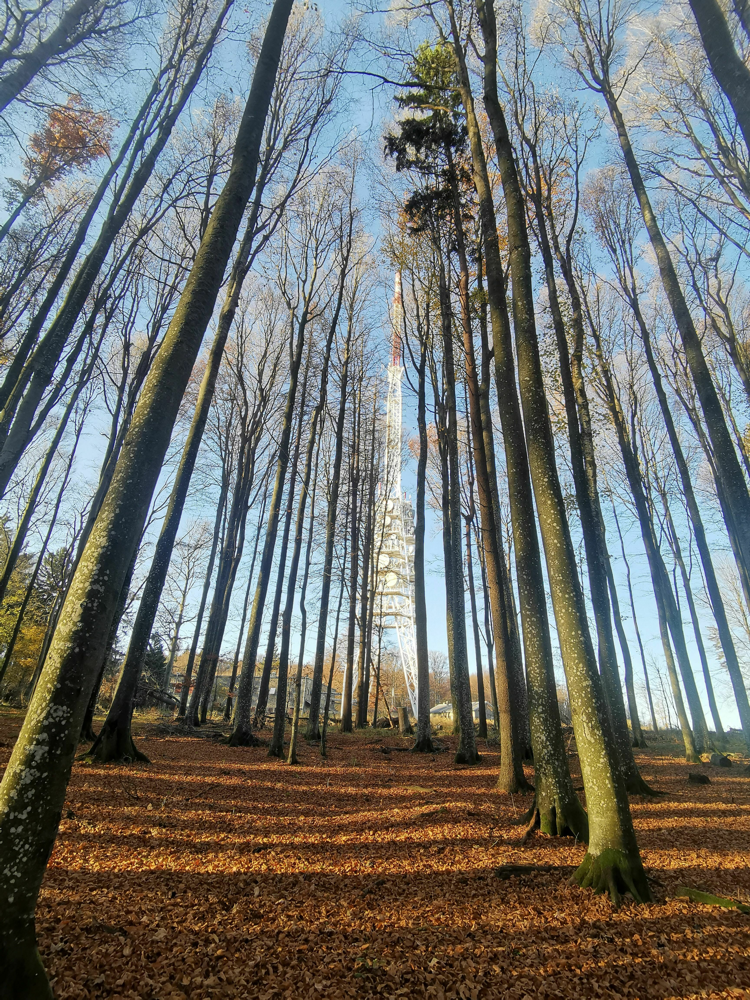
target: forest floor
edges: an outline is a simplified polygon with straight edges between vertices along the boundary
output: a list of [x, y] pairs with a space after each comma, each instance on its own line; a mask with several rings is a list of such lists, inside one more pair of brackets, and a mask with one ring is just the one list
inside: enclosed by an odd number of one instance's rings
[[[41, 894], [38, 916], [40, 949], [57, 998], [171, 1000], [377, 997], [452, 998], [750, 997], [750, 915], [675, 898], [677, 886], [687, 886], [750, 903], [750, 778], [740, 776], [740, 756], [732, 769], [685, 765], [675, 741], [657, 743], [636, 755], [644, 777], [664, 795], [631, 801], [643, 858], [657, 902], [614, 909], [608, 899], [569, 885], [568, 878], [586, 850], [572, 839], [533, 837], [521, 846], [518, 820], [531, 798], [502, 796], [494, 790], [499, 750], [480, 741], [483, 763], [473, 768], [455, 766], [449, 752], [423, 756], [397, 751], [409, 746], [408, 739], [377, 730], [330, 737], [329, 758], [323, 762], [316, 747], [302, 744], [298, 768], [268, 758], [266, 748], [234, 749], [209, 739], [171, 736], [167, 727], [136, 721], [138, 741], [153, 763], [126, 767], [76, 763], [57, 841]], [[5, 764], [20, 723], [18, 712], [0, 712], [0, 764]], [[542, 866], [504, 879], [496, 874], [503, 865]], [[690, 769], [710, 775], [709, 785], [687, 783]], [[576, 785], [581, 785], [577, 757], [570, 756]]]

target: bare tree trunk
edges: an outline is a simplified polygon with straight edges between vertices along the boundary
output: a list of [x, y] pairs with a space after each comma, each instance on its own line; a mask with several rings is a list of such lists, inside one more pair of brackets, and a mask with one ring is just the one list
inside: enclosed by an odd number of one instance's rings
[[[640, 724], [635, 693], [632, 657], [620, 614], [619, 601], [610, 560], [608, 557], [606, 566], [609, 594], [613, 611], [613, 618], [623, 658], [626, 691], [633, 735], [633, 745], [643, 748], [646, 744]], [[650, 689], [644, 665], [647, 689], [650, 703]], [[652, 712], [652, 722], [656, 721]]]
[[[320, 738], [320, 753], [322, 757], [326, 757], [326, 738], [329, 716], [336, 659], [336, 655], [339, 631], [340, 616], [342, 608], [345, 585], [345, 573], [348, 538], [345, 534], [341, 566], [341, 579], [332, 646], [331, 660], [329, 672]], [[379, 679], [379, 663], [378, 665], [378, 681]]]
[[465, 110], [471, 150], [474, 183], [477, 191], [482, 229], [487, 293], [492, 331], [498, 404], [502, 425], [523, 628], [524, 657], [528, 681], [530, 728], [534, 754], [536, 806], [542, 831], [548, 834], [561, 834], [568, 830], [583, 838], [587, 837], [587, 817], [573, 789], [561, 730], [543, 576], [529, 469], [529, 458], [519, 404], [509, 318], [507, 313], [505, 282], [497, 235], [498, 227], [488, 169], [463, 52], [456, 41], [461, 99]]
[[[337, 303], [332, 320], [329, 326], [322, 359], [318, 400], [311, 417], [303, 472], [297, 509], [297, 517], [292, 555], [286, 582], [287, 588], [287, 597], [282, 619], [281, 644], [279, 659], [276, 707], [273, 736], [269, 750], [270, 755], [283, 757], [283, 742], [286, 714], [286, 696], [292, 617], [296, 593], [296, 584], [304, 531], [305, 512], [314, 463], [315, 487], [317, 487], [317, 470], [319, 442], [318, 428], [326, 408], [328, 375], [331, 353], [342, 304], [350, 251], [352, 246], [353, 217], [350, 213], [348, 240], [344, 250]], [[314, 487], [311, 508], [309, 536], [302, 597], [303, 613], [302, 643], [298, 668], [298, 679], [300, 684], [306, 632], [306, 610], [304, 606], [304, 593], [307, 585], [312, 543], [315, 489]], [[297, 479], [297, 467], [299, 451], [299, 436], [290, 477], [290, 490]], [[300, 409], [300, 432], [303, 424], [307, 375], [307, 370]], [[289, 764], [296, 762], [293, 744], [290, 748]], [[299, 718], [297, 705], [293, 736], [295, 740]]]
[[[512, 662], [517, 651], [511, 640], [507, 615], [507, 607], [501, 563], [502, 557], [498, 547], [500, 532], [495, 519], [496, 509], [493, 501], [486, 448], [495, 446], [491, 436], [484, 433], [480, 394], [489, 392], [489, 383], [479, 380], [476, 363], [469, 303], [469, 270], [456, 179], [452, 170], [453, 217], [459, 263], [459, 294], [469, 412], [470, 434], [479, 505], [482, 539], [493, 623], [495, 627], [496, 683], [500, 721], [501, 761], [498, 788], [506, 792], [516, 792], [527, 786], [522, 765], [522, 737], [519, 721], [511, 706], [519, 703], [518, 679], [522, 674], [522, 666]], [[481, 674], [481, 656], [477, 645], [477, 677], [482, 689], [479, 707], [479, 733], [484, 739], [487, 735], [486, 715]], [[473, 618], [476, 638], [478, 630], [473, 585], [473, 570], [470, 561], [468, 567]], [[494, 470], [494, 456], [490, 464]], [[471, 536], [467, 531], [467, 545]]]
[[[3, 600], [19, 555], [23, 549], [31, 522], [37, 506], [46, 477], [56, 454], [82, 391], [89, 382], [93, 368], [99, 354], [99, 347], [103, 338], [103, 334], [84, 365], [75, 388], [70, 397], [41, 465], [38, 470], [32, 489], [27, 499], [23, 513], [17, 527], [0, 576], [0, 605]], [[74, 437], [74, 443], [64, 479], [64, 485], [68, 481], [72, 462], [80, 439], [82, 425], [81, 423]], [[62, 498], [60, 491], [52, 523], [53, 526]], [[5, 669], [0, 668], [0, 682]]]
[[[659, 548], [644, 489], [640, 465], [634, 452], [623, 414], [602, 351], [599, 335], [592, 322], [591, 326], [597, 360], [605, 387], [609, 412], [616, 432], [631, 493], [633, 497], [644, 546], [648, 561], [657, 608], [660, 633], [688, 761], [698, 761], [698, 750], [703, 748], [708, 735], [689, 660], [680, 618], [675, 603], [668, 577]], [[687, 720], [669, 638], [671, 632], [691, 710], [694, 726], [700, 726], [697, 739]]]
[[266, 506], [268, 495], [267, 487], [264, 486], [263, 503], [257, 525], [253, 550], [253, 555], [249, 571], [237, 641], [233, 662], [232, 672], [223, 719], [228, 723], [231, 719], [232, 703], [237, 674], [240, 655], [251, 590], [254, 577], [254, 571], [262, 525], [265, 518]]
[[[289, 543], [296, 496], [294, 478], [290, 477], [281, 543], [279, 552], [275, 592], [269, 624], [265, 658], [260, 680], [254, 715], [254, 726], [259, 729], [264, 726], [267, 707], [270, 679], [272, 674], [282, 599], [286, 580], [286, 569]], [[298, 462], [305, 413], [300, 412], [295, 441], [292, 467], [296, 469]], [[306, 390], [306, 385], [302, 388]]]
[[455, 759], [457, 763], [474, 764], [479, 760], [476, 744], [468, 666], [468, 654], [466, 636], [465, 596], [463, 568], [457, 412], [455, 393], [455, 377], [452, 330], [449, 295], [444, 265], [441, 256], [439, 276], [446, 421], [445, 445], [448, 469], [448, 504], [452, 563], [447, 583], [451, 591], [452, 601], [454, 651], [453, 673], [460, 731], [458, 748]]
[[131, 733], [131, 722], [135, 697], [153, 627], [168, 571], [189, 487], [209, 412], [229, 330], [229, 324], [220, 320], [207, 361], [194, 412], [171, 493], [169, 503], [156, 546], [131, 636], [126, 657], [113, 701], [104, 724], [88, 755], [102, 762], [141, 759], [136, 755]]
[[690, 578], [685, 562], [665, 491], [661, 491], [662, 500], [667, 524], [667, 539], [680, 572], [693, 629], [696, 646], [701, 664], [707, 696], [717, 738], [721, 745], [725, 745], [725, 733], [723, 728], [715, 695], [699, 621], [692, 590]]
[[[473, 561], [471, 541], [471, 522], [468, 518], [465, 526], [467, 558], [468, 586], [470, 597], [470, 606], [472, 618], [477, 680], [479, 721], [478, 734], [480, 738], [487, 739], [487, 729], [486, 706], [482, 662], [481, 642], [477, 610], [477, 606], [474, 582]], [[490, 662], [490, 672], [492, 667]]]
[[363, 728], [368, 724], [369, 687], [367, 680], [368, 626], [373, 596], [370, 591], [371, 569], [375, 525], [373, 516], [374, 512], [376, 477], [375, 449], [376, 433], [377, 396], [373, 402], [370, 454], [369, 459], [369, 473], [364, 501], [367, 508], [362, 559], [362, 571], [360, 589], [360, 628], [357, 687], [357, 705], [356, 724], [358, 728]]
[[495, 14], [492, 0], [476, 3], [485, 44], [483, 59], [484, 102], [494, 137], [507, 214], [515, 335], [518, 358], [518, 376], [537, 514], [545, 549], [552, 600], [568, 687], [584, 786], [588, 790], [589, 847], [585, 860], [574, 877], [579, 884], [609, 891], [616, 902], [621, 888], [631, 892], [636, 900], [649, 901], [650, 891], [640, 858], [623, 778], [620, 773], [615, 744], [608, 722], [598, 673], [557, 470], [535, 326], [530, 249], [526, 227], [525, 207], [505, 118], [497, 96], [496, 68], [497, 46]]
[[499, 737], [500, 726], [499, 719], [499, 712], [494, 674], [492, 667], [494, 659], [493, 628], [491, 618], [491, 612], [484, 565], [478, 535], [478, 529], [475, 522], [473, 527], [477, 534], [477, 543], [480, 565], [480, 576], [482, 587], [485, 631], [488, 660], [490, 667], [488, 671], [495, 729]]
[[72, 38], [76, 36], [87, 16], [101, 0], [76, 0], [68, 7], [62, 9], [61, 17], [53, 29], [45, 37], [41, 37], [32, 50], [14, 58], [18, 64], [0, 80], [0, 113], [25, 90], [41, 70], [54, 59], [63, 55], [70, 47]]
[[723, 598], [716, 574], [700, 511], [693, 487], [689, 469], [668, 403], [661, 376], [653, 351], [650, 332], [641, 312], [633, 276], [631, 271], [631, 287], [625, 291], [637, 323], [649, 367], [679, 474], [683, 492], [706, 581], [706, 586], [739, 713], [745, 743], [750, 749], [750, 704], [728, 621]]
[[169, 138], [179, 116], [189, 99], [203, 72], [233, 0], [226, 1], [197, 57], [193, 68], [158, 130], [155, 141], [134, 172], [115, 210], [108, 212], [99, 235], [70, 285], [55, 319], [38, 344], [8, 398], [0, 418], [0, 495], [4, 492], [20, 458], [30, 441], [32, 424], [38, 405], [51, 382], [58, 362], [111, 248], [128, 219], [137, 200], [152, 175], [158, 158]]
[[[659, 732], [656, 719], [649, 677], [643, 644], [641, 637], [636, 614], [632, 587], [630, 565], [626, 554], [624, 542], [614, 501], [612, 503], [616, 527], [620, 543], [622, 557], [626, 568], [626, 578], [633, 625], [639, 649], [643, 671], [653, 729], [655, 735]], [[614, 607], [618, 599], [613, 573], [610, 565], [609, 576], [610, 595]], [[619, 622], [622, 629], [621, 617], [616, 613], [615, 620]]]
[[[33, 592], [59, 513], [65, 491], [69, 482], [75, 456], [85, 421], [81, 420], [77, 429], [60, 488], [51, 514], [49, 523], [20, 607], [0, 668], [0, 684], [2, 682], [11, 660], [28, 604]], [[35, 687], [43, 666], [47, 643], [47, 633], [45, 636], [37, 663], [25, 692], [26, 700], [30, 697]], [[55, 624], [60, 605], [56, 601], [49, 613], [48, 627]], [[61, 439], [56, 434], [48, 453], [56, 451]], [[21, 532], [20, 526], [16, 533], [16, 539]], [[28, 510], [31, 501], [26, 504]]]
[[[588, 399], [583, 371], [584, 330], [582, 306], [571, 258], [572, 232], [563, 250], [554, 224], [553, 201], [546, 189], [536, 157], [536, 150], [532, 148], [534, 164], [537, 225], [545, 268], [558, 350], [568, 426], [572, 469], [583, 534], [591, 598], [597, 635], [598, 659], [612, 725], [618, 744], [619, 757], [629, 793], [643, 794], [651, 791], [638, 773], [630, 744], [641, 742], [640, 725], [632, 684], [626, 686], [631, 717], [632, 739], [628, 729], [616, 658], [607, 572], [609, 562], [604, 521], [600, 504], [595, 453]], [[552, 249], [547, 231], [548, 217], [555, 254], [566, 284], [571, 304], [574, 350], [570, 353], [557, 292]]]
[[174, 316], [147, 379], [106, 498], [70, 587], [40, 680], [0, 788], [0, 867], [15, 874], [0, 884], [0, 997], [4, 1000], [49, 1000], [51, 992], [36, 946], [34, 916], [37, 897], [57, 831], [83, 717], [96, 677], [120, 593], [139, 541], [181, 401], [211, 315], [254, 180], [262, 135], [292, 1], [275, 0], [258, 58], [227, 181], [218, 198]]
[[[737, 554], [746, 570], [750, 570], [750, 495], [703, 351], [702, 346], [668, 249], [663, 237], [615, 94], [608, 82], [602, 91], [617, 134], [623, 156], [656, 259], [663, 287], [684, 347], [687, 360], [701, 405], [713, 451], [714, 462], [721, 487], [719, 494], [725, 521], [731, 521], [734, 527], [738, 548]], [[693, 0], [691, 6], [708, 5], [712, 0]]]
[[314, 534], [315, 508], [317, 485], [317, 471], [319, 451], [319, 440], [316, 452], [308, 531], [308, 537], [300, 599], [300, 642], [295, 683], [295, 699], [287, 763], [291, 765], [299, 763], [296, 752], [302, 697], [302, 678], [307, 625], [306, 595], [310, 569]]
[[[359, 562], [359, 512], [360, 502], [359, 489], [360, 471], [359, 458], [361, 419], [359, 406], [355, 405], [353, 415], [350, 476], [349, 480], [350, 498], [350, 521], [351, 545], [349, 595], [349, 620], [347, 634], [347, 655], [342, 696], [341, 732], [352, 732], [352, 700], [353, 668], [356, 622], [357, 585]], [[355, 404], [361, 401], [361, 384], [355, 393]]]
[[196, 619], [196, 623], [181, 690], [180, 706], [178, 711], [177, 720], [184, 720], [186, 716], [193, 669], [201, 634], [203, 617], [210, 589], [215, 559], [219, 544], [229, 485], [228, 471], [223, 469], [220, 495], [216, 513], [210, 553], [199, 607]]
[[339, 407], [334, 431], [335, 439], [333, 464], [326, 522], [326, 535], [317, 631], [316, 649], [311, 692], [311, 704], [306, 739], [318, 739], [320, 706], [328, 617], [340, 483], [340, 477], [343, 457], [346, 405], [352, 338], [354, 331], [352, 314], [348, 318], [340, 385]]
[[[731, 32], [721, 5], [715, 0], [690, 0], [690, 5], [696, 20], [706, 54], [713, 74], [732, 107], [743, 135], [747, 148], [750, 153], [750, 71], [735, 47]], [[742, 18], [743, 27], [747, 22]]]
[[232, 746], [250, 745], [253, 741], [251, 715], [253, 683], [265, 602], [272, 566], [284, 487], [289, 459], [289, 447], [292, 430], [299, 371], [302, 362], [311, 302], [308, 296], [304, 304], [297, 331], [296, 342], [291, 348], [289, 384], [280, 436], [276, 475], [268, 517], [266, 534], [244, 652], [234, 716], [234, 728], [230, 741]]
[[[418, 312], [419, 350], [417, 406], [417, 417], [419, 440], [419, 453], [416, 477], [415, 530], [414, 561], [414, 612], [418, 683], [417, 732], [413, 752], [432, 752], [434, 748], [431, 737], [428, 635], [425, 583], [426, 476], [429, 446], [427, 433], [426, 402], [427, 330], [422, 329], [422, 321]], [[379, 632], [378, 657], [376, 672], [376, 686], [373, 725], [377, 723], [377, 712], [380, 682], [381, 637]], [[429, 310], [426, 310], [424, 322], [429, 321]]]

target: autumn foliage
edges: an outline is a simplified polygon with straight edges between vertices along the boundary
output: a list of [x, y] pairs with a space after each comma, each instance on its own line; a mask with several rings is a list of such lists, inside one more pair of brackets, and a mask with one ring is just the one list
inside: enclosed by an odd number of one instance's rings
[[111, 141], [116, 122], [108, 114], [96, 112], [77, 94], [71, 94], [64, 105], [55, 106], [49, 113], [42, 128], [31, 136], [29, 143], [29, 154], [24, 162], [28, 185], [38, 189], [48, 187], [71, 170], [84, 168], [94, 161], [109, 154]]
[[[154, 764], [135, 768], [76, 765], [57, 842], [44, 883], [38, 915], [40, 946], [58, 1000], [253, 998], [429, 997], [486, 1000], [534, 997], [742, 997], [750, 987], [750, 918], [735, 910], [699, 905], [675, 896], [681, 884], [750, 902], [750, 789], [739, 768], [702, 768], [712, 783], [692, 784], [678, 744], [663, 742], [637, 756], [645, 778], [665, 793], [657, 799], [636, 798], [632, 805], [643, 857], [657, 902], [614, 910], [608, 899], [568, 884], [586, 849], [571, 838], [533, 838], [521, 845], [522, 828], [516, 825], [531, 799], [496, 794], [497, 748], [487, 745], [480, 768], [457, 767], [448, 751], [426, 756], [402, 752], [411, 744], [393, 735], [331, 736], [327, 763], [313, 746], [300, 747], [302, 767], [290, 769], [268, 757], [266, 748], [229, 748], [211, 740], [169, 736], [169, 727], [140, 724], [139, 742]], [[6, 757], [21, 719], [5, 714], [0, 735]], [[576, 757], [570, 768], [580, 782]]]

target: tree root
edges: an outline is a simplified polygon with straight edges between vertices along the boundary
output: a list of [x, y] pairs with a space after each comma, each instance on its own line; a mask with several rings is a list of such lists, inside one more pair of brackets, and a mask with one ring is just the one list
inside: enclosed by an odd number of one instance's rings
[[435, 748], [429, 734], [422, 737], [418, 737], [414, 745], [410, 749], [412, 753], [435, 753]]
[[229, 738], [228, 745], [234, 747], [253, 747], [262, 745], [262, 742], [253, 733], [251, 727], [236, 727]]
[[571, 878], [571, 882], [583, 888], [592, 888], [595, 894], [608, 893], [615, 907], [620, 906], [622, 894], [629, 892], [637, 903], [650, 902], [652, 898], [648, 883], [639, 860], [634, 863], [624, 852], [614, 849], [607, 849], [596, 855], [587, 852], [582, 863]]
[[94, 743], [97, 739], [97, 735], [93, 728], [90, 720], [86, 720], [82, 728], [79, 741], [81, 743]]
[[477, 752], [472, 755], [467, 752], [467, 751], [459, 749], [454, 758], [454, 762], [457, 764], [473, 765], [479, 763], [482, 759], [481, 755]]
[[510, 821], [511, 825], [524, 826], [524, 827], [532, 821], [532, 819], [538, 819], [539, 814], [537, 809], [536, 796], [531, 806], [521, 817], [514, 819]]
[[522, 771], [519, 775], [511, 774], [509, 775], [501, 768], [495, 788], [498, 793], [506, 795], [509, 794], [518, 794], [522, 795], [535, 793], [535, 788], [525, 777]]
[[654, 789], [643, 779], [639, 772], [636, 772], [636, 775], [628, 779], [626, 783], [626, 789], [629, 795], [657, 796], [665, 793]]
[[538, 806], [536, 794], [531, 808], [517, 821], [518, 825], [526, 824], [520, 843], [524, 845], [535, 829], [539, 829], [542, 834], [548, 836], [573, 836], [578, 841], [586, 843], [588, 839], [588, 816], [579, 802], [577, 808], [574, 803], [567, 809], [562, 807], [559, 802], [553, 803], [550, 808], [542, 813]]
[[538, 828], [540, 824], [540, 816], [538, 808], [536, 808], [536, 797], [534, 803], [530, 811], [531, 815], [525, 828], [520, 841], [521, 845], [523, 845], [527, 842], [534, 830]]
[[92, 746], [82, 755], [82, 759], [99, 763], [107, 763], [130, 764], [136, 762], [151, 763], [150, 759], [137, 748], [133, 740], [130, 727], [119, 724], [109, 724], [105, 722], [98, 736]]

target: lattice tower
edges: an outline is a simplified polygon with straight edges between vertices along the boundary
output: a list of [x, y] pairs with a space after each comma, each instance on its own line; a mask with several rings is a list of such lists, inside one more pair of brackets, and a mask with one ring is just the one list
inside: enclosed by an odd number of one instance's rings
[[378, 503], [378, 530], [375, 538], [383, 540], [378, 559], [376, 575], [375, 613], [383, 629], [390, 629], [396, 632], [401, 663], [413, 714], [417, 715], [417, 667], [413, 593], [414, 521], [412, 503], [402, 494], [401, 483], [402, 447], [402, 400], [401, 331], [403, 320], [403, 309], [400, 272], [395, 277], [391, 360], [387, 372], [386, 439], [384, 471], [385, 475]]

